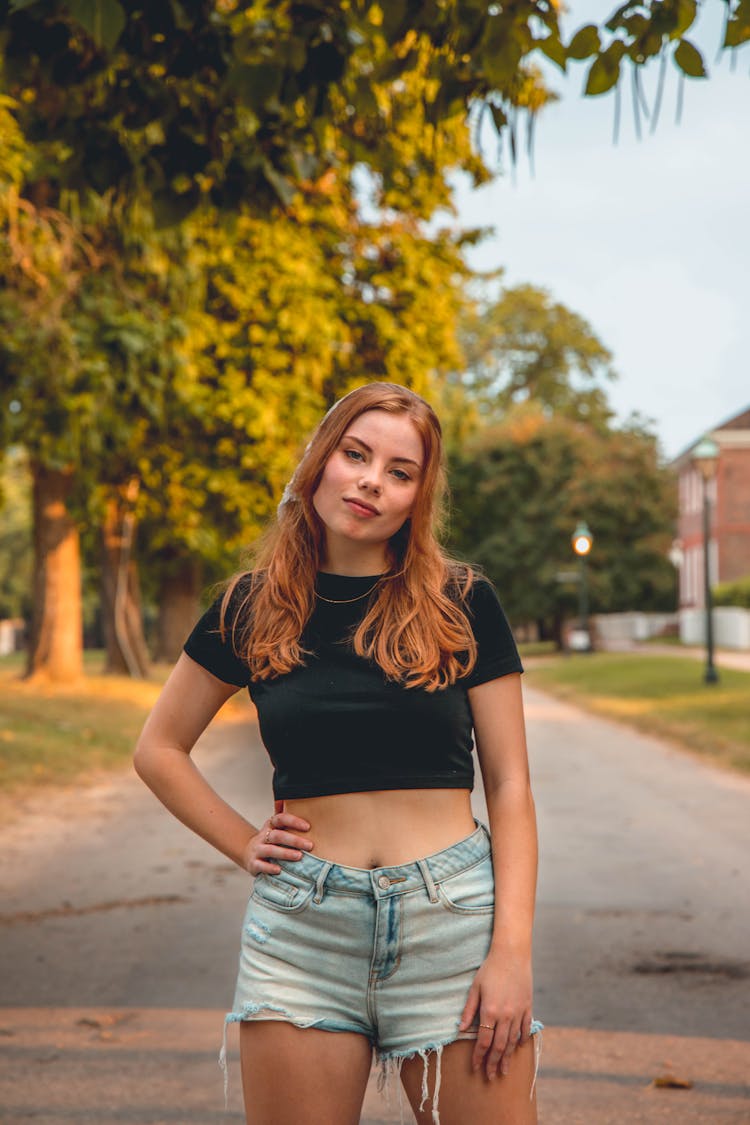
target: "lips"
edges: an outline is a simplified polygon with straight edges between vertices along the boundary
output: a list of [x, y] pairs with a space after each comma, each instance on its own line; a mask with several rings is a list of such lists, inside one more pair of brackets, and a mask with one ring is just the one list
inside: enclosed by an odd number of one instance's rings
[[344, 501], [349, 505], [352, 510], [361, 514], [376, 515], [380, 514], [379, 510], [367, 502], [359, 499], [345, 497]]

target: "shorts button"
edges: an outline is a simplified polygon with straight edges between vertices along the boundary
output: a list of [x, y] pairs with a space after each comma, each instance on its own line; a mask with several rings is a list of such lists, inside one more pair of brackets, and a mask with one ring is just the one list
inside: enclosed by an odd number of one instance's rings
[[390, 878], [382, 874], [378, 879], [378, 886], [384, 890], [389, 888], [390, 884]]

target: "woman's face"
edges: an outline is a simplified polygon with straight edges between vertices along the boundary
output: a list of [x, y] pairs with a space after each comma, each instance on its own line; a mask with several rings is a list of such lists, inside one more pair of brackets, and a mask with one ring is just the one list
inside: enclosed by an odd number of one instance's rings
[[362, 413], [350, 424], [327, 462], [319, 484], [313, 496], [313, 506], [327, 529], [329, 549], [336, 540], [342, 545], [357, 542], [367, 546], [386, 543], [400, 528], [410, 515], [420, 485], [424, 458], [421, 437], [408, 414], [393, 414], [377, 408]]

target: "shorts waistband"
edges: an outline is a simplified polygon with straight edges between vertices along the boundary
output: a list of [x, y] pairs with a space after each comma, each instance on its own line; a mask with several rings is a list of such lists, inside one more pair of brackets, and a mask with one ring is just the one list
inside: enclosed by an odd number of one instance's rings
[[324, 886], [327, 892], [360, 895], [379, 898], [410, 892], [435, 884], [472, 866], [491, 853], [490, 837], [485, 825], [477, 821], [477, 828], [472, 834], [441, 851], [406, 864], [366, 869], [337, 864], [306, 853], [296, 861], [277, 861], [286, 873], [303, 881], [315, 884], [319, 894]]

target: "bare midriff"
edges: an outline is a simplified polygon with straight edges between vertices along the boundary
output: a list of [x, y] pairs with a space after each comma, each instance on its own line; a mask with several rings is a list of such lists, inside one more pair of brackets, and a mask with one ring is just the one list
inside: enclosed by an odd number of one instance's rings
[[350, 793], [285, 801], [285, 810], [304, 819], [311, 825], [308, 835], [314, 844], [311, 854], [339, 864], [366, 869], [408, 863], [451, 846], [472, 833], [476, 826], [472, 811], [469, 789], [407, 789]]

